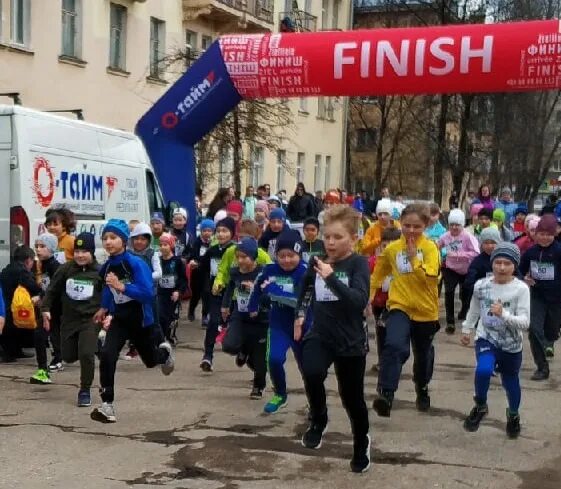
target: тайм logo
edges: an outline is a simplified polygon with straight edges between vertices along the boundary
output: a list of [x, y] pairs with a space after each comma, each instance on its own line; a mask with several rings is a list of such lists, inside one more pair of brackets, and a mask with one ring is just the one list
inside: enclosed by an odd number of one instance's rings
[[197, 105], [204, 99], [206, 94], [212, 86], [215, 80], [215, 74], [212, 70], [198, 85], [191, 86], [186, 97], [177, 105], [175, 112], [167, 112], [162, 115], [161, 126], [167, 129], [172, 129], [177, 126], [180, 120], [184, 117]]

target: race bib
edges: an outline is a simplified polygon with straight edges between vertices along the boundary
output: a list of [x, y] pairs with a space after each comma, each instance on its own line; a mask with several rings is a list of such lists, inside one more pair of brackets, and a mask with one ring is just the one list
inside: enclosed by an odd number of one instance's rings
[[175, 275], [165, 275], [160, 278], [159, 282], [159, 286], [162, 288], [167, 289], [171, 289], [175, 288], [176, 284]]
[[208, 248], [206, 247], [201, 246], [200, 250], [199, 251], [199, 256], [202, 257], [206, 255]]
[[[399, 274], [407, 274], [413, 272], [413, 268], [409, 257], [405, 251], [400, 251], [396, 256], [396, 263]], [[423, 258], [421, 251], [417, 251], [417, 257], [421, 262]]]
[[294, 285], [292, 279], [289, 277], [276, 277], [274, 281], [283, 291], [287, 293], [292, 294], [294, 293]]
[[48, 275], [44, 274], [41, 279], [41, 287], [44, 293], [48, 288], [48, 287], [50, 284], [50, 279]]
[[489, 327], [496, 328], [501, 325], [502, 319], [494, 315], [490, 312], [490, 308], [492, 303], [490, 300], [482, 300], [480, 308], [480, 317], [485, 327]]
[[549, 281], [554, 280], [555, 276], [555, 268], [553, 263], [533, 261], [531, 261], [530, 265], [531, 277], [536, 280], [540, 280]]
[[218, 268], [220, 261], [218, 258], [212, 258], [210, 262], [210, 272], [211, 276], [217, 276], [218, 272]]
[[66, 258], [64, 250], [60, 250], [56, 252], [55, 252], [54, 256], [57, 262], [61, 264], [65, 264], [66, 262]]
[[236, 298], [238, 311], [240, 312], [247, 313], [249, 304], [250, 296], [249, 294], [243, 294], [238, 290]]
[[[316, 301], [321, 302], [330, 302], [339, 301], [339, 299], [329, 288], [322, 277], [316, 274], [315, 287]], [[349, 280], [347, 274], [336, 277], [347, 286], [349, 285]]]
[[94, 289], [94, 285], [92, 281], [75, 279], [70, 278], [66, 282], [66, 292], [67, 296], [74, 300], [79, 301], [83, 301], [88, 300], [93, 297]]

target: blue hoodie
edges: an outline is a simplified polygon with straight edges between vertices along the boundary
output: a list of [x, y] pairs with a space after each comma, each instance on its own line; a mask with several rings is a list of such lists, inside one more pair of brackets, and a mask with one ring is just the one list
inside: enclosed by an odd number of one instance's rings
[[[249, 313], [257, 312], [263, 294], [267, 294], [271, 301], [271, 308], [269, 318], [269, 324], [271, 328], [293, 329], [295, 317], [295, 310], [299, 293], [299, 289], [303, 282], [303, 278], [306, 273], [307, 267], [302, 259], [297, 267], [291, 272], [286, 272], [276, 263], [269, 264], [265, 266], [262, 272], [257, 278], [250, 297], [248, 309]], [[263, 289], [262, 287], [265, 281], [269, 282]], [[307, 321], [308, 326], [310, 321]]]
[[118, 293], [106, 285], [103, 286], [101, 306], [109, 311], [112, 315], [125, 321], [129, 321], [139, 314], [143, 320], [143, 326], [150, 326], [154, 324], [154, 316], [152, 307], [153, 295], [153, 289], [152, 272], [146, 263], [140, 258], [127, 251], [121, 254], [109, 257], [100, 270], [100, 274], [104, 281], [108, 273], [113, 272], [118, 276], [120, 281], [125, 283], [124, 293]]

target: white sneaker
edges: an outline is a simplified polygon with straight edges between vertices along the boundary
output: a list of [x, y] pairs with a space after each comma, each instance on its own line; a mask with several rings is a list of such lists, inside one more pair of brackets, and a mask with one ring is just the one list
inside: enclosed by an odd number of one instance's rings
[[167, 360], [161, 366], [162, 373], [167, 376], [171, 374], [174, 370], [175, 366], [175, 360], [173, 350], [170, 344], [167, 341], [160, 344], [159, 348], [167, 351], [168, 355]]
[[103, 402], [100, 407], [96, 408], [91, 412], [90, 416], [92, 420], [104, 423], [112, 423], [116, 422], [116, 417], [114, 407], [112, 403]]

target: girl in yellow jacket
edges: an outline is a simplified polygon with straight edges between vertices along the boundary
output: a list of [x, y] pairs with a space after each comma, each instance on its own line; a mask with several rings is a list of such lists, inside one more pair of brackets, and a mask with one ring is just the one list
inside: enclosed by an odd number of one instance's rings
[[376, 209], [377, 221], [367, 229], [362, 240], [362, 243], [360, 253], [367, 256], [374, 256], [379, 254], [379, 248], [381, 244], [383, 231], [388, 227], [395, 227], [400, 230], [400, 225], [398, 221], [394, 221], [391, 216], [393, 211], [391, 201], [388, 199], [382, 199], [378, 201]]
[[439, 327], [438, 319], [439, 315], [438, 288], [440, 265], [440, 252], [435, 244], [423, 235], [430, 219], [429, 205], [418, 203], [407, 205], [401, 216], [402, 238], [388, 245], [378, 258], [372, 281], [372, 289], [380, 289], [386, 276], [392, 275], [393, 279], [391, 283], [387, 305], [389, 312], [386, 322], [386, 336], [381, 358], [378, 380], [378, 394], [372, 406], [379, 416], [390, 417], [394, 393], [397, 389], [402, 367], [409, 357], [411, 343], [414, 356], [414, 379], [417, 395], [416, 404], [418, 411], [427, 411], [430, 407], [430, 398], [428, 394], [428, 385], [432, 377], [434, 358], [433, 338]]

